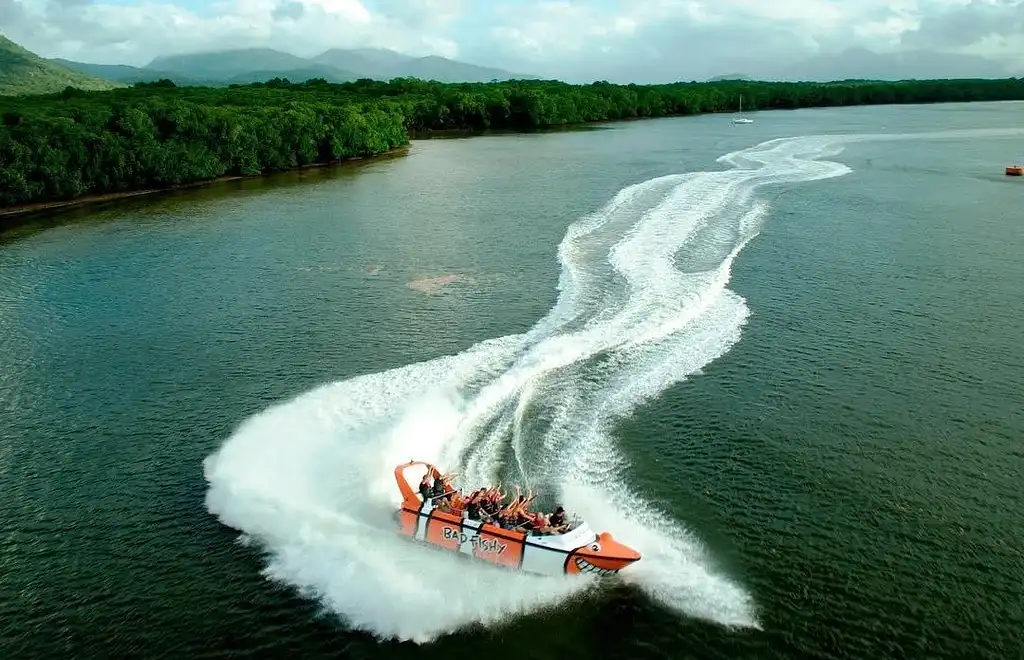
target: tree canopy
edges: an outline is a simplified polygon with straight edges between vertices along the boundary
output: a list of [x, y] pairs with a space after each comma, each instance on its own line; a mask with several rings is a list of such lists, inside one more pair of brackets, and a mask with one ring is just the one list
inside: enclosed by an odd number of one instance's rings
[[741, 81], [655, 85], [617, 85], [603, 82], [581, 85], [535, 80], [455, 84], [404, 78], [387, 82], [365, 79], [336, 85], [318, 79], [295, 84], [283, 79], [229, 88], [179, 87], [166, 80], [107, 91], [82, 91], [69, 88], [57, 94], [0, 98], [0, 207], [35, 202], [66, 200], [85, 195], [164, 187], [213, 179], [225, 175], [253, 175], [378, 154], [408, 143], [411, 135], [440, 130], [532, 129], [613, 120], [735, 111], [741, 95], [746, 110], [877, 104], [1024, 100], [1024, 79], [907, 81], [897, 82], [772, 83]]

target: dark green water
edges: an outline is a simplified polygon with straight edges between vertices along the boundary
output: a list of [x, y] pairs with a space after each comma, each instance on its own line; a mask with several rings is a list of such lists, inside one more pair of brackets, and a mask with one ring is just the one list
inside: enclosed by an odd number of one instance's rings
[[[1024, 362], [1019, 346], [1024, 308], [1024, 185], [1001, 172], [1022, 150], [1021, 103], [766, 112], [744, 127], [715, 116], [611, 125], [607, 130], [417, 142], [405, 157], [350, 168], [277, 177], [77, 212], [0, 238], [0, 642], [3, 658], [112, 657], [380, 658], [456, 652], [507, 658], [1024, 658], [1024, 496]], [[417, 451], [437, 457], [466, 410], [481, 415], [458, 453], [466, 477], [502, 477], [553, 490], [590, 487], [608, 502], [578, 501], [592, 519], [645, 552], [632, 579], [567, 597], [568, 587], [445, 562], [395, 544], [374, 527], [389, 466]], [[803, 138], [746, 152], [739, 172], [715, 159], [772, 139], [825, 133], [934, 134], [913, 139]], [[578, 279], [564, 283], [560, 307], [558, 247], [571, 224], [593, 212], [603, 221], [566, 250]], [[265, 408], [335, 381], [348, 381], [281, 408], [246, 429], [238, 425]], [[428, 294], [408, 286], [410, 281], [453, 274], [457, 281]], [[430, 645], [376, 639], [372, 633], [435, 639]], [[266, 542], [247, 545], [217, 515]], [[462, 401], [417, 401], [457, 387]], [[636, 184], [617, 209], [599, 212], [621, 189]], [[644, 183], [686, 171], [706, 174]]]

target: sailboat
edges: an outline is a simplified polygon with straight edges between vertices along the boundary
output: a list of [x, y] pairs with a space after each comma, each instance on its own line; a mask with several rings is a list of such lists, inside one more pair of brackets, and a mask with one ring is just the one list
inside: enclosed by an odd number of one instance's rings
[[752, 124], [753, 120], [749, 118], [742, 117], [742, 102], [743, 98], [741, 94], [739, 101], [739, 112], [740, 116], [733, 119], [733, 124]]

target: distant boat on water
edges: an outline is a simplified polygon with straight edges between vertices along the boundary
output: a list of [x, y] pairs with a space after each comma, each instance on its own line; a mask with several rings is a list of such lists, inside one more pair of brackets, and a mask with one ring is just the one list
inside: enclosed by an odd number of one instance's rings
[[733, 119], [733, 124], [753, 124], [753, 119], [742, 117], [742, 103], [743, 99], [742, 94], [739, 99], [739, 116]]
[[1011, 165], [1006, 167], [1005, 174], [1008, 176], [1024, 176], [1024, 165]]

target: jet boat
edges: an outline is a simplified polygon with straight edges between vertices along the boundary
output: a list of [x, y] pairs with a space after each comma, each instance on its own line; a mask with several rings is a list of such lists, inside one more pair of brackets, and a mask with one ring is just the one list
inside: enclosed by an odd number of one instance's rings
[[595, 533], [583, 520], [573, 519], [563, 533], [543, 534], [502, 528], [492, 523], [469, 519], [464, 511], [447, 512], [439, 510], [435, 504], [444, 494], [437, 497], [424, 497], [411, 484], [419, 483], [425, 473], [435, 480], [442, 475], [434, 465], [420, 461], [410, 461], [395, 468], [394, 474], [403, 501], [396, 515], [399, 533], [416, 541], [510, 569], [544, 575], [583, 574], [612, 575], [639, 560], [641, 556], [639, 552], [617, 541], [607, 532]]

